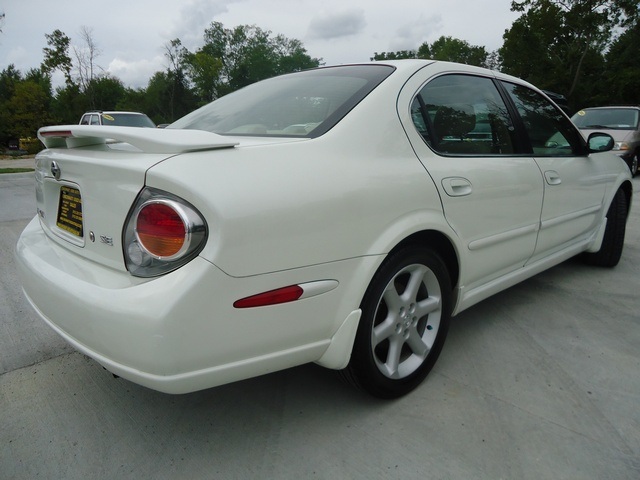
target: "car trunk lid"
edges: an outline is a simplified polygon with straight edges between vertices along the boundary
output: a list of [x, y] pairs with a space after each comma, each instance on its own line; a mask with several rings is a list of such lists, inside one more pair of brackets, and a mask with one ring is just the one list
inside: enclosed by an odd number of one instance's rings
[[149, 168], [175, 155], [186, 152], [234, 147], [237, 141], [207, 132], [183, 130], [159, 130], [139, 128], [82, 126], [71, 125], [58, 127], [45, 127], [38, 132], [39, 139], [49, 148], [36, 156], [36, 199], [37, 213], [43, 229], [49, 238], [64, 248], [100, 264], [119, 270], [126, 270], [123, 257], [122, 232], [128, 214], [138, 194], [144, 186], [146, 173]]

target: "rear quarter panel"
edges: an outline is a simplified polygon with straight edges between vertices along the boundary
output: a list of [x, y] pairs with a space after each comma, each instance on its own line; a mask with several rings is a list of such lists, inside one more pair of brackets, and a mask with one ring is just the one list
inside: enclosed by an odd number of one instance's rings
[[300, 142], [239, 147], [234, 149], [185, 154], [166, 161], [150, 170], [147, 179], [148, 185], [176, 193], [194, 204], [205, 215], [210, 231], [209, 241], [201, 254], [231, 276], [246, 276], [295, 268], [362, 256], [385, 254], [405, 237], [421, 229], [444, 228], [440, 199], [431, 180], [411, 149], [396, 114], [395, 96], [386, 91], [377, 90], [333, 129], [321, 137]]

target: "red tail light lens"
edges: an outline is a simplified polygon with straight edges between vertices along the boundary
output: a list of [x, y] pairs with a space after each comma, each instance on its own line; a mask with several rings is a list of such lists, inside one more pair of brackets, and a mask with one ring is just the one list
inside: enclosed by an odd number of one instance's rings
[[193, 205], [181, 198], [168, 192], [146, 186], [140, 193], [131, 210], [123, 229], [123, 253], [127, 268], [132, 275], [140, 277], [152, 277], [162, 275], [177, 269], [194, 259], [204, 247], [208, 236], [208, 229], [205, 219]]
[[166, 203], [153, 202], [143, 206], [139, 212], [137, 217], [136, 228], [137, 235], [141, 245], [148, 253], [158, 258], [168, 258], [173, 257], [181, 251], [187, 242], [188, 232], [187, 226], [179, 212], [170, 205]]

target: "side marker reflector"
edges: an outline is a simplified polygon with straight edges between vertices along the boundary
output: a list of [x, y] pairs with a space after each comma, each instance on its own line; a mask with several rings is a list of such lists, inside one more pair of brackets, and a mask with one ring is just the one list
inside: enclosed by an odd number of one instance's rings
[[296, 285], [289, 286], [265, 292], [244, 298], [236, 301], [233, 305], [236, 308], [249, 308], [273, 305], [290, 302], [297, 300], [303, 295], [304, 291], [300, 286]]

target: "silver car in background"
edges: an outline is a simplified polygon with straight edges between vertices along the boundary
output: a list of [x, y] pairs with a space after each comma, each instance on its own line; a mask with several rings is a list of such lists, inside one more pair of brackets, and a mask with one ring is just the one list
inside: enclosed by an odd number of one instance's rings
[[630, 106], [610, 106], [604, 107], [585, 108], [575, 113], [571, 119], [582, 132], [586, 138], [595, 131], [606, 132], [614, 138], [615, 144], [612, 151], [622, 157], [628, 165], [633, 176], [637, 175], [640, 152], [640, 107]]

